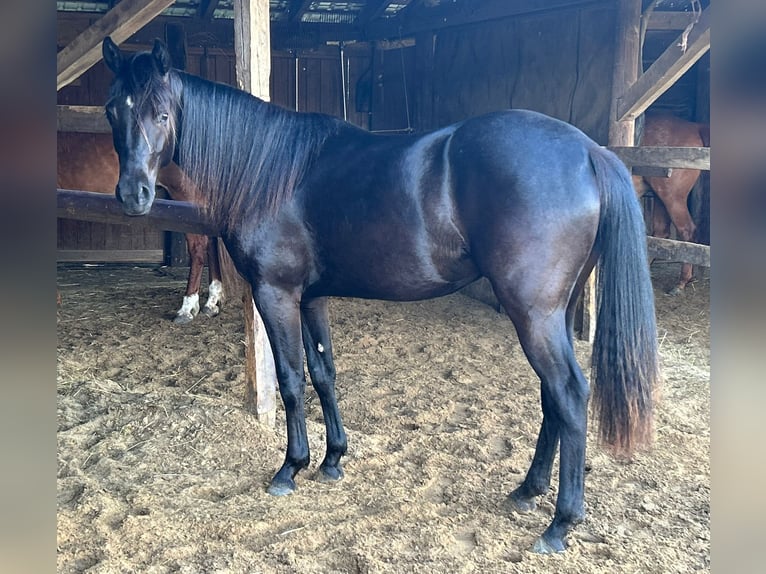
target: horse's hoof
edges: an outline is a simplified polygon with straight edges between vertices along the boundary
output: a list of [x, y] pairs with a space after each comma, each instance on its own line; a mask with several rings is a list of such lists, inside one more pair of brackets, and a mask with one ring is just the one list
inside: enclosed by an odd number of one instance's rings
[[194, 317], [189, 313], [178, 313], [173, 320], [174, 323], [179, 324], [186, 324], [192, 321]]
[[519, 494], [518, 495], [518, 489], [512, 492], [508, 497], [508, 501], [514, 510], [521, 513], [528, 513], [534, 511], [536, 508], [536, 502], [534, 497], [529, 498], [523, 497]]
[[279, 480], [281, 481], [272, 481], [267, 490], [268, 494], [275, 496], [284, 496], [292, 494], [296, 489], [296, 485], [293, 480], [285, 481]]
[[532, 548], [532, 552], [539, 554], [551, 554], [565, 551], [566, 547], [564, 544], [563, 540], [548, 541], [544, 536], [542, 536], [536, 540]]
[[673, 296], [677, 296], [683, 293], [685, 285], [680, 285], [680, 284], [675, 286], [667, 292], [668, 295]]
[[202, 314], [210, 318], [217, 316], [220, 312], [219, 306], [215, 306], [211, 307], [205, 306], [202, 310]]
[[318, 482], [327, 484], [328, 483], [332, 483], [340, 481], [344, 476], [344, 472], [340, 466], [334, 467], [323, 467], [321, 465], [316, 474], [315, 478]]

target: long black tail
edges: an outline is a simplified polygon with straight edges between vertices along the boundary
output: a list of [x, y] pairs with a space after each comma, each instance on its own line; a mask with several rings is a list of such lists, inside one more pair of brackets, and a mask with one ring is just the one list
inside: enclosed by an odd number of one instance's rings
[[615, 155], [606, 150], [595, 148], [590, 155], [601, 197], [601, 212], [596, 245], [601, 254], [597, 288], [597, 323], [592, 355], [593, 412], [599, 422], [599, 439], [617, 455], [630, 456], [635, 449], [651, 443], [653, 431], [653, 395], [660, 378], [653, 292], [648, 265], [644, 219], [627, 169]]

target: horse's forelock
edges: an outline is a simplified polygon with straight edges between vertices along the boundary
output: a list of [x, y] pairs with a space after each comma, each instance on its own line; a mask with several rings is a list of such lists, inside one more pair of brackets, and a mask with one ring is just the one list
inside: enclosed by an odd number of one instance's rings
[[148, 111], [152, 118], [164, 112], [169, 114], [170, 136], [175, 147], [177, 136], [177, 110], [180, 100], [181, 82], [174, 70], [165, 75], [161, 74], [155, 63], [152, 55], [146, 51], [134, 55], [125, 62], [119, 75], [115, 77], [110, 92], [110, 98], [131, 96], [134, 102], [134, 109], [139, 117], [142, 111]]

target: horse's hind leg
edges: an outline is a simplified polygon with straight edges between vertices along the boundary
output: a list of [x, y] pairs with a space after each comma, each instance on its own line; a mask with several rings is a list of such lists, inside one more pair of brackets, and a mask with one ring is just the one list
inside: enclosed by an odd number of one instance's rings
[[[696, 240], [696, 226], [688, 210], [687, 202], [689, 194], [699, 176], [699, 170], [678, 169], [674, 171], [670, 178], [657, 180], [652, 179], [652, 186], [664, 205], [671, 220], [676, 229], [681, 240], [687, 242], [692, 242]], [[674, 295], [679, 294], [693, 278], [693, 269], [691, 264], [683, 262], [678, 282], [668, 293]]]
[[[528, 512], [534, 510], [536, 506], [535, 498], [548, 492], [550, 485], [553, 462], [559, 443], [559, 434], [558, 419], [555, 412], [553, 400], [545, 385], [541, 385], [541, 403], [543, 414], [543, 419], [537, 441], [534, 457], [524, 481], [509, 496], [509, 500], [514, 508], [521, 512]], [[573, 344], [573, 324], [579, 298], [583, 291], [585, 284], [595, 265], [598, 256], [593, 252], [581, 272], [572, 294], [566, 310], [565, 321], [567, 337], [571, 347]]]
[[321, 402], [326, 430], [326, 453], [324, 461], [320, 465], [317, 477], [322, 482], [340, 480], [344, 475], [339, 459], [346, 453], [347, 441], [335, 395], [335, 383], [336, 373], [334, 363], [326, 297], [305, 301], [301, 305], [303, 342], [312, 383]]
[[589, 392], [588, 384], [577, 363], [566, 329], [564, 310], [557, 310], [551, 314], [538, 311], [529, 312], [526, 317], [511, 313], [521, 344], [532, 366], [540, 378], [544, 418], [533, 462], [523, 483], [510, 497], [518, 504], [519, 499], [533, 506], [533, 496], [546, 490], [549, 482], [557, 435], [560, 443], [559, 491], [553, 521], [534, 545], [534, 551], [544, 553], [565, 550], [565, 536], [570, 528], [584, 519], [584, 478], [587, 408]]
[[516, 510], [522, 512], [532, 512], [536, 507], [535, 497], [547, 493], [550, 485], [553, 461], [559, 442], [559, 431], [557, 419], [548, 390], [544, 385], [541, 391], [541, 402], [543, 413], [543, 418], [532, 463], [522, 484], [509, 494], [509, 501]]
[[220, 306], [223, 302], [224, 296], [221, 274], [218, 245], [218, 239], [215, 237], [207, 237], [207, 255], [209, 275], [208, 298], [201, 312], [208, 317], [214, 317], [220, 313]]

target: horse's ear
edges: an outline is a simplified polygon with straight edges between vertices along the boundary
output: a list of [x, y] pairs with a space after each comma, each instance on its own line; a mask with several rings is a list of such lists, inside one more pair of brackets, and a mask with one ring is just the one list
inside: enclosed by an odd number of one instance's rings
[[102, 46], [102, 52], [105, 63], [115, 74], [119, 74], [123, 61], [123, 56], [118, 46], [112, 41], [111, 37], [107, 36], [103, 41]]
[[157, 64], [159, 70], [162, 75], [166, 75], [172, 66], [171, 58], [168, 50], [165, 44], [160, 39], [155, 39], [152, 54]]

